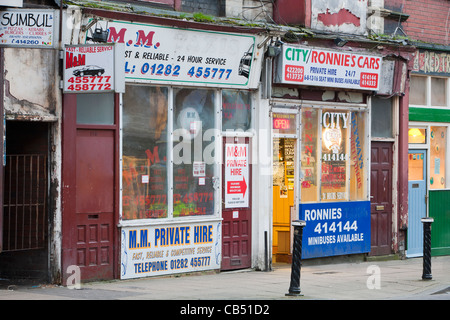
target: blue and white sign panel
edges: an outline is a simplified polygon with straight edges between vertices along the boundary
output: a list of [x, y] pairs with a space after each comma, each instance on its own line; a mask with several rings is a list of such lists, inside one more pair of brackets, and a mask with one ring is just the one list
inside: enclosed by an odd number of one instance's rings
[[121, 279], [126, 279], [150, 276], [158, 276], [179, 273], [219, 269], [221, 264], [221, 221], [211, 221], [210, 222], [188, 223], [176, 223], [164, 225], [136, 226], [123, 226], [121, 232]]
[[312, 258], [369, 252], [371, 243], [370, 210], [370, 201], [357, 201], [355, 202], [310, 203], [306, 204], [300, 204], [300, 219], [305, 221], [306, 225], [303, 230], [302, 253], [302, 258]]

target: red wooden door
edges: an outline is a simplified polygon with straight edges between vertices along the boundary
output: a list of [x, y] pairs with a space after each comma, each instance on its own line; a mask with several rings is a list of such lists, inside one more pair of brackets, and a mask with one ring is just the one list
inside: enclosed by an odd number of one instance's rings
[[[116, 227], [118, 219], [117, 208], [117, 160], [118, 142], [116, 125], [81, 125], [75, 123], [76, 101], [77, 97], [73, 95], [66, 95], [64, 109], [64, 120], [68, 122], [63, 123], [63, 185], [63, 256], [63, 283], [65, 284], [71, 274], [67, 271], [69, 266], [74, 265], [79, 266], [81, 281], [114, 279], [116, 273], [117, 249], [117, 232]], [[73, 118], [68, 119], [72, 113]]]
[[[250, 152], [251, 148], [249, 138], [224, 138], [224, 160], [222, 168], [222, 178], [223, 183], [222, 190], [222, 216], [223, 220], [222, 225], [222, 270], [229, 270], [247, 268], [251, 267], [251, 217], [252, 213], [251, 206], [251, 166], [250, 162], [251, 156]], [[234, 150], [232, 154], [229, 150]]]
[[371, 149], [371, 238], [371, 248], [370, 255], [386, 255], [391, 253], [392, 223], [392, 180], [393, 154], [392, 143], [386, 142], [372, 142]]
[[75, 215], [76, 227], [76, 236], [77, 264], [81, 269], [82, 279], [113, 279], [113, 247], [114, 211], [114, 131], [110, 130], [86, 129], [77, 129], [76, 148], [76, 205]]

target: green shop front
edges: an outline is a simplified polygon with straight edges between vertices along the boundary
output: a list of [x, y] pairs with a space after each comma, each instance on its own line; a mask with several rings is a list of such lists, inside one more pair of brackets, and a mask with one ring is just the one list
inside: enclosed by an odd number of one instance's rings
[[416, 52], [411, 80], [409, 106], [409, 123], [408, 140], [409, 144], [408, 173], [408, 194], [409, 202], [407, 241], [407, 257], [422, 256], [423, 227], [420, 219], [424, 217], [431, 217], [435, 219], [432, 225], [432, 256], [450, 255], [450, 161], [448, 151], [450, 147], [448, 137], [450, 130], [450, 53], [445, 51], [437, 51], [426, 48], [419, 48]]

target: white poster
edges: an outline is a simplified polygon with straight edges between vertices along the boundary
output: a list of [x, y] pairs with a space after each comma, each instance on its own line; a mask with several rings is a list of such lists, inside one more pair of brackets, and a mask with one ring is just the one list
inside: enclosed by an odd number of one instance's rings
[[114, 45], [76, 45], [71, 46], [65, 46], [64, 55], [64, 92], [69, 93], [104, 92], [114, 91]]
[[283, 45], [283, 48], [279, 65], [278, 72], [277, 82], [301, 85], [344, 88], [351, 89], [371, 90], [376, 91], [379, 87], [382, 58], [379, 56], [373, 56], [365, 55], [344, 51], [336, 51], [320, 49], [308, 47], [298, 47]]
[[40, 10], [28, 9], [24, 10], [20, 9], [9, 9], [0, 12], [0, 45], [23, 47], [50, 48], [58, 41], [55, 38], [55, 27], [58, 23], [58, 16], [54, 10]]
[[121, 252], [121, 279], [136, 278], [150, 276], [157, 276], [178, 273], [219, 269], [221, 264], [221, 223], [216, 221], [210, 222], [166, 224], [168, 225], [144, 226], [122, 227]]
[[256, 87], [260, 77], [253, 75], [256, 64], [255, 57], [259, 57], [263, 54], [257, 54], [255, 48], [255, 36], [196, 30], [184, 30], [171, 27], [115, 21], [97, 23], [104, 28], [108, 28], [109, 32], [108, 43], [123, 43], [125, 47], [125, 76], [127, 81], [144, 82], [151, 81], [152, 83], [201, 85], [242, 88]]
[[225, 144], [225, 208], [240, 208], [249, 207], [249, 194], [248, 190], [249, 176], [249, 144]]

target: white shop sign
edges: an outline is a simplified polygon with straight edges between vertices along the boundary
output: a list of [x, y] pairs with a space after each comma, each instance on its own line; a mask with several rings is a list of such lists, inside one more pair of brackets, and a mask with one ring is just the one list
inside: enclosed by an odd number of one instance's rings
[[364, 55], [351, 52], [327, 50], [308, 47], [298, 47], [283, 45], [282, 53], [279, 57], [279, 61], [277, 73], [276, 82], [292, 84], [312, 86], [331, 87], [377, 91], [379, 89], [380, 75], [382, 60], [381, 56]]
[[243, 88], [257, 88], [259, 77], [256, 71], [258, 63], [255, 59], [261, 56], [260, 52], [255, 49], [255, 36], [247, 35], [230, 34], [218, 32], [194, 30], [184, 30], [176, 28], [153, 25], [114, 21], [112, 22], [99, 22], [98, 24], [109, 30], [108, 42], [125, 43], [125, 77], [127, 81], [138, 82], [147, 82], [165, 84], [185, 84], [220, 87]]
[[121, 254], [121, 279], [137, 278], [148, 276], [155, 276], [187, 272], [219, 269], [221, 262], [221, 223], [216, 221], [209, 222], [186, 223], [146, 226], [134, 226], [122, 227]]
[[112, 44], [100, 44], [96, 45], [66, 45], [64, 49], [64, 61], [63, 65], [64, 75], [64, 93], [113, 92], [124, 92], [124, 79], [123, 74], [118, 74], [123, 68], [123, 50], [120, 50], [120, 46]]
[[9, 9], [0, 12], [0, 45], [15, 47], [48, 48], [56, 47], [57, 40], [55, 35], [59, 17], [58, 12], [54, 10], [20, 9]]
[[249, 144], [226, 144], [225, 149], [225, 200], [225, 208], [240, 208], [249, 207], [249, 194], [248, 190], [249, 176]]

